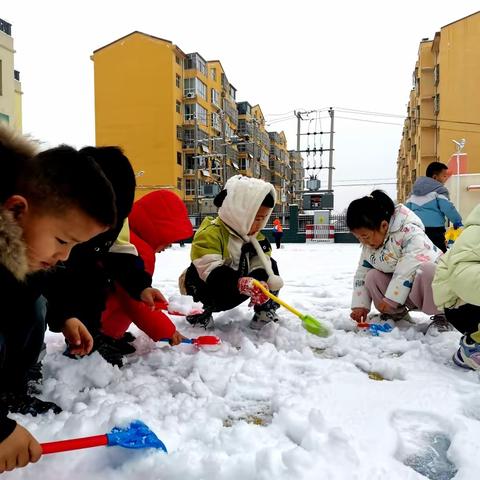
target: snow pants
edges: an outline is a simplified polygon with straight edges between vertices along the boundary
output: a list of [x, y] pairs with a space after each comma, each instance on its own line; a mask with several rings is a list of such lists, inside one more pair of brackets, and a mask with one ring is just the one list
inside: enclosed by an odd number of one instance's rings
[[[399, 306], [399, 308], [390, 310], [392, 314], [398, 313], [399, 315], [403, 311], [405, 306], [411, 310], [419, 310], [426, 314], [433, 315], [442, 313], [435, 305], [433, 298], [432, 283], [436, 268], [436, 264], [428, 262], [420, 265], [417, 270], [410, 293], [404, 306]], [[365, 286], [375, 306], [378, 308], [384, 296], [392, 277], [392, 274], [384, 273], [373, 268], [367, 273], [365, 281]]]
[[163, 338], [171, 338], [177, 329], [168, 316], [158, 310], [152, 310], [142, 302], [134, 299], [118, 284], [115, 284], [115, 291], [109, 294], [106, 304], [106, 308], [102, 314], [101, 323], [101, 332], [106, 335], [117, 339], [121, 338], [128, 328], [133, 323], [141, 330], [147, 334], [152, 340], [157, 341]]
[[26, 387], [27, 376], [28, 370], [37, 363], [44, 344], [44, 340], [46, 325], [45, 321], [46, 305], [45, 297], [41, 296], [36, 301], [33, 316], [27, 319], [19, 319], [14, 321], [14, 325], [3, 330], [0, 334], [0, 391], [6, 391], [11, 392], [20, 391], [24, 391]]

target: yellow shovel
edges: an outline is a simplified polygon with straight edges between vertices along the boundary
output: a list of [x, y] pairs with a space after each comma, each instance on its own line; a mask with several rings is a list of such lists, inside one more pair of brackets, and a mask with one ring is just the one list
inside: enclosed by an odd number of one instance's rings
[[273, 294], [267, 289], [259, 281], [254, 279], [253, 284], [259, 288], [262, 292], [274, 301], [282, 306], [287, 309], [302, 320], [302, 324], [305, 329], [309, 332], [313, 334], [321, 337], [325, 337], [329, 336], [330, 332], [327, 327], [323, 325], [316, 319], [312, 316], [303, 314]]

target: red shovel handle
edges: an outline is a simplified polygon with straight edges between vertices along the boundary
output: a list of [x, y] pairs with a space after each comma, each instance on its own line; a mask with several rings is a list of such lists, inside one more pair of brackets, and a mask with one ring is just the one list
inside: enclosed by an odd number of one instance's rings
[[42, 452], [43, 454], [47, 454], [56, 453], [67, 451], [108, 445], [108, 438], [106, 434], [94, 436], [73, 439], [67, 440], [44, 443], [41, 444]]

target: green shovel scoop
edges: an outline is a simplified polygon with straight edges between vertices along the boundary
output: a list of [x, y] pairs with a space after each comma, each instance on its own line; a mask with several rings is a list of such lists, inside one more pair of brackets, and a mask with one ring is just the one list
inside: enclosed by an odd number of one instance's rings
[[320, 323], [317, 319], [310, 315], [305, 315], [286, 303], [282, 300], [273, 294], [267, 289], [257, 280], [253, 279], [253, 284], [259, 288], [262, 292], [274, 301], [281, 305], [287, 309], [302, 320], [302, 326], [309, 332], [317, 336], [324, 337], [329, 336], [330, 332], [328, 328]]

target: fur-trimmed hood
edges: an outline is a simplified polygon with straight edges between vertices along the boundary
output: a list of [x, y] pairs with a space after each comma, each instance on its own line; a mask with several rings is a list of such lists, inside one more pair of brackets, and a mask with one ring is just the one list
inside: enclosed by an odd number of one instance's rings
[[0, 209], [0, 264], [2, 265], [14, 275], [17, 280], [24, 281], [28, 271], [28, 262], [26, 245], [23, 239], [23, 233], [21, 228], [13, 218], [11, 213], [4, 209]]

